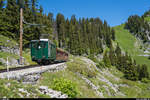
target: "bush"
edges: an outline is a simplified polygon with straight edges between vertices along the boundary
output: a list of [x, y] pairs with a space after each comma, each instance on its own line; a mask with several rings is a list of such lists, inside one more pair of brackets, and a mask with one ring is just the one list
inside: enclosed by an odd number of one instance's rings
[[141, 82], [148, 83], [150, 82], [150, 80], [146, 78], [142, 78]]
[[55, 90], [61, 91], [61, 92], [66, 94], [70, 97], [76, 97], [78, 93], [76, 87], [76, 86], [72, 81], [62, 78], [58, 78], [53, 80], [52, 88]]
[[0, 61], [0, 65], [3, 65], [2, 61], [1, 63]]
[[90, 55], [87, 57], [96, 63], [100, 62], [93, 56], [95, 55]]
[[105, 68], [105, 63], [104, 62], [100, 62], [96, 64], [97, 67], [101, 69], [101, 68]]
[[150, 61], [150, 56], [148, 58]]

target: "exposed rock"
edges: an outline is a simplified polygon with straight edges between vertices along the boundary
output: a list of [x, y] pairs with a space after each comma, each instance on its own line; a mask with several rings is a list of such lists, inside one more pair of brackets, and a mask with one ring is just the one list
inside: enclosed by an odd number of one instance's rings
[[0, 51], [2, 52], [6, 52], [14, 54], [19, 55], [19, 48], [16, 46], [13, 47], [13, 48], [2, 46], [0, 46]]
[[146, 51], [143, 52], [145, 53], [150, 53], [147, 49]]
[[117, 92], [118, 90], [119, 89], [108, 80], [102, 76], [99, 76], [98, 80], [99, 78], [99, 80], [104, 82], [114, 90], [114, 92]]
[[27, 90], [22, 89], [24, 88], [20, 88], [17, 90], [23, 93], [26, 93], [26, 96], [29, 97], [30, 95], [31, 94], [27, 92]]
[[7, 83], [6, 85], [8, 88], [11, 84], [12, 83]]
[[[90, 65], [91, 66], [93, 67], [92, 70], [95, 69], [99, 72], [97, 78], [98, 76], [99, 81], [105, 82], [109, 87], [111, 87], [112, 90], [114, 90], [115, 94], [111, 94], [111, 93], [108, 87], [106, 86], [104, 86], [104, 87], [107, 92], [109, 96], [116, 96], [114, 95], [126, 96], [124, 94], [119, 91], [119, 85], [111, 83], [106, 77], [105, 79], [105, 76], [110, 77], [108, 78], [113, 79], [118, 82], [120, 81], [120, 78], [117, 77], [112, 74], [111, 73], [108, 68], [101, 69], [97, 68], [96, 63], [91, 60], [87, 58], [83, 57], [82, 56], [82, 60], [86, 62], [88, 66], [87, 65], [88, 69]], [[94, 90], [98, 91], [97, 88], [98, 90], [98, 85], [97, 87], [93, 85], [95, 84], [91, 83], [92, 82], [82, 76], [79, 77], [83, 77], [81, 78], [83, 79], [92, 87], [93, 87]], [[103, 97], [103, 93], [100, 93], [100, 96]], [[123, 86], [128, 86], [124, 84], [125, 85], [120, 85]], [[97, 93], [98, 95], [98, 92]]]
[[80, 74], [79, 73], [75, 73], [84, 80], [85, 80], [86, 83], [91, 86], [93, 90], [95, 90], [98, 96], [103, 97], [104, 97], [102, 91], [101, 93], [98, 89], [100, 88], [97, 86], [96, 86], [89, 80]]
[[18, 65], [18, 61], [14, 58], [10, 57], [9, 60], [9, 64], [7, 65], [12, 66], [17, 66]]
[[149, 57], [149, 55], [147, 54], [143, 55], [137, 55], [140, 56]]
[[6, 60], [2, 58], [0, 58], [0, 62], [3, 64], [6, 64]]
[[7, 60], [3, 59], [5, 58], [0, 58], [0, 63], [1, 61], [3, 65], [7, 65], [8, 64], [8, 66], [18, 66], [18, 62], [15, 58], [11, 57], [8, 57], [8, 62], [7, 64]]
[[39, 89], [42, 94], [44, 94], [48, 95], [52, 98], [67, 98], [69, 97], [65, 94], [63, 94], [59, 91], [57, 91], [50, 89], [49, 90], [47, 86], [40, 86]]
[[130, 87], [126, 84], [119, 84], [119, 86], [124, 87]]
[[103, 55], [101, 54], [99, 54], [95, 57], [100, 61], [103, 59]]
[[107, 92], [108, 96], [111, 96], [111, 94], [109, 90], [108, 86], [104, 85], [101, 87], [104, 87]]
[[23, 83], [30, 84], [36, 84], [36, 83], [40, 77], [40, 74], [36, 74], [34, 75], [30, 75], [24, 76], [21, 78], [23, 82]]

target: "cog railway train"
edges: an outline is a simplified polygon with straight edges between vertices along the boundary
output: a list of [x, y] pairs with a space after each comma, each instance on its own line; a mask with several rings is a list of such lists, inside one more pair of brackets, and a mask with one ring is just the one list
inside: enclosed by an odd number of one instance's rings
[[53, 43], [48, 39], [42, 39], [38, 40], [32, 40], [30, 44], [31, 52], [31, 57], [32, 61], [35, 61], [36, 62], [40, 65], [47, 65], [53, 62], [63, 62], [68, 60], [68, 53], [63, 50], [59, 48], [56, 48], [56, 45]]

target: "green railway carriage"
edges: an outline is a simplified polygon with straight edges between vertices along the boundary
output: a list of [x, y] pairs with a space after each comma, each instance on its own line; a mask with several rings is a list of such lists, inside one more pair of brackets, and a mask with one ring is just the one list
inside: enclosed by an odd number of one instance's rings
[[50, 40], [46, 39], [42, 39], [38, 40], [32, 40], [30, 45], [31, 47], [31, 55], [32, 61], [34, 61], [38, 63], [39, 64], [49, 64], [49, 63], [54, 61], [56, 58], [56, 48], [55, 44], [53, 44]]

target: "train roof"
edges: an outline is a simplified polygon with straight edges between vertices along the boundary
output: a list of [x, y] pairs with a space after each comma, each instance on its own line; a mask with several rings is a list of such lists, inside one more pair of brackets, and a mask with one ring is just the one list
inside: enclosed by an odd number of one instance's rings
[[39, 40], [31, 40], [31, 42], [36, 42], [43, 41], [47, 42], [50, 41], [48, 42], [52, 44], [55, 45], [51, 40], [47, 39], [41, 39]]
[[57, 48], [57, 50], [67, 53], [68, 53], [68, 52], [60, 48]]
[[31, 42], [35, 42], [42, 41], [48, 41], [46, 42], [50, 41], [50, 43], [54, 44], [51, 40], [47, 39], [42, 39], [38, 40], [31, 40]]
[[49, 39], [40, 39], [40, 41], [49, 41]]

